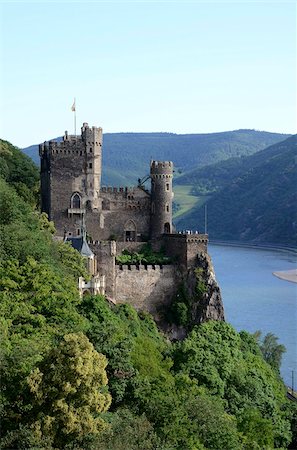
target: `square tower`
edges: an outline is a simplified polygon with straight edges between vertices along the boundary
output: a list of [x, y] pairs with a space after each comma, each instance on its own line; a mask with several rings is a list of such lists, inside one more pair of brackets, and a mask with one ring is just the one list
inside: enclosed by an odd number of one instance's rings
[[50, 220], [54, 221], [58, 234], [63, 235], [65, 227], [77, 234], [77, 230], [81, 227], [82, 217], [86, 210], [93, 211], [101, 211], [100, 191], [102, 164], [102, 128], [94, 127], [90, 128], [87, 123], [84, 123], [81, 129], [81, 136], [69, 136], [66, 131], [61, 142], [52, 141], [39, 145], [39, 152], [41, 160], [41, 209], [48, 214]]

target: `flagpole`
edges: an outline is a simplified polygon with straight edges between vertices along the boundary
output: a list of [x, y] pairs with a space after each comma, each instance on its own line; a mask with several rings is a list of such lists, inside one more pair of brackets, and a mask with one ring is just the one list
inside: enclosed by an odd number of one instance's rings
[[76, 98], [74, 98], [74, 106], [75, 104], [74, 109], [74, 133], [76, 139]]

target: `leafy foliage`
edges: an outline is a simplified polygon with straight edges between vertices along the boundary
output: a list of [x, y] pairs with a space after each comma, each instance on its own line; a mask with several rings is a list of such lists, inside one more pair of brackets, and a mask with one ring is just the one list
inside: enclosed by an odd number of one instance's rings
[[105, 356], [96, 352], [93, 346], [82, 333], [72, 333], [65, 336], [58, 346], [50, 351], [40, 364], [31, 373], [27, 379], [30, 391], [34, 397], [32, 414], [36, 419], [31, 426], [39, 441], [42, 437], [50, 437], [54, 447], [62, 447], [74, 440], [82, 439], [87, 435], [100, 433], [107, 426], [100, 414], [108, 409], [111, 400], [110, 395], [103, 390], [107, 383], [107, 378], [105, 370], [107, 362]]
[[116, 259], [117, 263], [122, 265], [129, 264], [155, 264], [159, 265], [171, 263], [171, 259], [165, 255], [164, 251], [156, 252], [153, 251], [149, 243], [146, 243], [141, 249], [139, 253], [135, 252], [131, 252], [130, 250], [126, 249], [123, 250], [122, 254], [117, 256]]
[[39, 172], [37, 167], [29, 157], [23, 153], [17, 148], [8, 142], [0, 139], [0, 177], [9, 183], [24, 200], [32, 205], [36, 205], [38, 201], [39, 179]]
[[264, 358], [267, 363], [274, 369], [279, 373], [281, 364], [282, 356], [286, 349], [284, 345], [278, 343], [278, 337], [273, 334], [274, 333], [269, 333], [264, 336], [261, 341], [261, 332], [257, 331], [255, 334], [256, 339], [260, 342], [260, 348]]
[[[81, 449], [100, 450], [144, 449], [177, 450], [287, 448], [296, 429], [295, 408], [285, 399], [285, 389], [276, 371], [264, 360], [257, 340], [246, 332], [237, 333], [230, 325], [218, 322], [209, 322], [194, 328], [183, 342], [171, 343], [159, 332], [150, 314], [135, 311], [130, 305], [111, 305], [101, 296], [88, 296], [81, 299], [77, 291], [77, 277], [86, 275], [83, 261], [79, 254], [67, 245], [52, 241], [53, 224], [48, 221], [46, 216], [38, 214], [26, 200], [20, 196], [12, 185], [0, 178], [0, 225], [1, 229], [0, 298], [0, 374], [1, 378], [0, 409], [1, 432], [0, 447], [4, 449], [75, 450]], [[188, 318], [190, 301], [181, 291], [176, 303], [176, 313], [181, 323]], [[198, 269], [193, 296], [198, 298], [203, 296], [205, 288]], [[9, 153], [9, 147], [2, 147], [3, 152]], [[293, 436], [291, 447], [297, 441]]]

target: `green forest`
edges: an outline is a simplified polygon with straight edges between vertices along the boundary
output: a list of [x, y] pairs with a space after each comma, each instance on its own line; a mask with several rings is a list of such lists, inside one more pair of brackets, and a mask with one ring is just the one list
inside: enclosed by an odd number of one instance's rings
[[[289, 135], [253, 130], [236, 130], [224, 132], [197, 134], [153, 133], [103, 133], [103, 150], [102, 154], [103, 162], [102, 184], [109, 186], [123, 186], [136, 184], [138, 178], [144, 177], [149, 171], [150, 160], [173, 160], [176, 169], [175, 177], [181, 174], [187, 174], [190, 170], [231, 158], [250, 155], [287, 138]], [[22, 150], [39, 165], [38, 145], [33, 145]], [[62, 137], [57, 137], [55, 141], [61, 141]], [[49, 135], [44, 138], [49, 139]]]
[[[192, 185], [192, 194], [207, 199], [208, 223], [208, 232], [212, 239], [232, 240], [249, 242], [270, 243], [295, 246], [297, 242], [297, 212], [296, 208], [297, 196], [296, 188], [297, 178], [297, 169], [296, 152], [297, 142], [296, 135], [258, 152], [250, 156], [233, 158], [190, 172], [176, 180], [176, 184], [185, 184]], [[204, 224], [204, 208], [200, 202], [190, 210], [176, 219], [176, 224], [179, 229], [186, 228], [197, 228], [198, 224]]]
[[54, 226], [38, 209], [39, 173], [33, 162], [8, 142], [1, 141], [0, 156], [0, 255], [1, 391], [0, 414], [1, 432], [0, 449], [61, 450], [173, 450], [234, 449], [251, 450], [296, 448], [297, 408], [286, 396], [286, 389], [280, 377], [279, 370], [283, 348], [272, 334], [261, 339], [260, 334], [252, 335], [245, 331], [237, 332], [228, 323], [211, 321], [193, 327], [183, 341], [171, 342], [158, 329], [152, 317], [147, 313], [135, 311], [131, 306], [110, 304], [103, 296], [88, 296], [80, 298], [77, 288], [77, 277], [88, 277], [83, 258], [67, 244], [53, 240]]

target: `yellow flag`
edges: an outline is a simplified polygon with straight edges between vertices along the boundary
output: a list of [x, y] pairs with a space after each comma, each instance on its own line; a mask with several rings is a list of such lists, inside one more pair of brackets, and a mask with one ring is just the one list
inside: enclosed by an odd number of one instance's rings
[[75, 112], [76, 110], [76, 103], [75, 98], [71, 108], [71, 111]]

